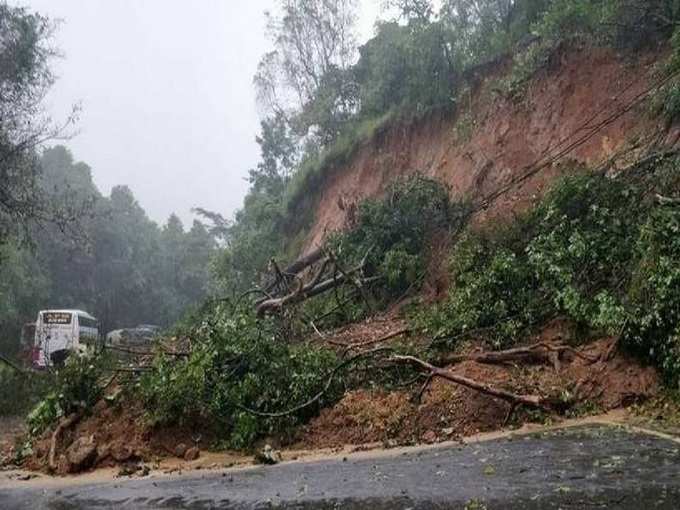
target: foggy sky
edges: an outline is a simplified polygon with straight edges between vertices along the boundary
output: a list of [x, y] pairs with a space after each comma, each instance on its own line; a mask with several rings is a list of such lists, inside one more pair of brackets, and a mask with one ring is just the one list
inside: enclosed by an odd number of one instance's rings
[[[171, 212], [176, 212], [189, 227], [193, 217], [189, 209], [199, 206], [230, 216], [240, 205], [247, 188], [244, 178], [258, 160], [259, 150], [254, 140], [259, 124], [252, 81], [259, 57], [271, 47], [264, 33], [264, 11], [274, 8], [275, 0], [12, 0], [10, 4], [23, 6], [62, 21], [53, 40], [65, 57], [52, 64], [59, 78], [48, 98], [47, 106], [55, 120], [64, 119], [75, 102], [82, 104], [77, 136], [63, 143], [73, 152], [75, 158], [91, 166], [95, 183], [106, 195], [115, 184], [127, 184], [153, 220], [163, 224]], [[360, 31], [363, 39], [368, 39], [382, 0], [361, 0]]]

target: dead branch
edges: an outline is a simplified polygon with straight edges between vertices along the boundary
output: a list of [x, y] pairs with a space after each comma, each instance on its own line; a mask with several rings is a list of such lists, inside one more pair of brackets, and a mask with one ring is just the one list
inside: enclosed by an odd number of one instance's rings
[[657, 203], [661, 205], [673, 206], [680, 205], [680, 198], [674, 198], [662, 196], [661, 194], [656, 194], [655, 197]]
[[48, 466], [51, 471], [56, 471], [57, 467], [56, 458], [57, 443], [58, 443], [64, 430], [74, 425], [79, 420], [82, 415], [82, 411], [74, 413], [63, 419], [60, 422], [54, 431], [52, 435], [48, 460]]
[[[329, 259], [333, 262], [335, 267], [347, 281], [353, 284], [362, 297], [369, 311], [374, 311], [364, 287], [360, 279], [355, 277], [352, 275], [347, 273], [332, 250], [328, 249], [327, 251]], [[358, 272], [362, 270], [370, 252], [370, 249], [363, 258], [358, 268]]]
[[[272, 299], [268, 299], [260, 303], [257, 307], [257, 313], [260, 317], [269, 311], [279, 310], [287, 305], [299, 302], [305, 300], [323, 293], [345, 283], [348, 277], [360, 271], [361, 267], [357, 267], [348, 272], [346, 276], [341, 275], [332, 277], [312, 286], [312, 282], [306, 285], [302, 285], [297, 291], [282, 297]], [[375, 281], [377, 277], [361, 279], [361, 285]]]
[[186, 357], [190, 356], [191, 352], [180, 352], [165, 350], [156, 351], [140, 350], [113, 345], [107, 345], [105, 348], [108, 350], [139, 356], [153, 356], [157, 354], [161, 354], [170, 356], [181, 357]]
[[514, 348], [501, 351], [488, 351], [459, 355], [455, 355], [445, 356], [439, 359], [439, 363], [444, 364], [454, 364], [466, 361], [472, 361], [484, 364], [499, 364], [517, 362], [539, 362], [550, 361], [559, 371], [559, 358], [564, 353], [568, 353], [594, 364], [598, 359], [587, 355], [565, 344], [553, 344], [545, 342], [540, 342], [529, 346]]
[[351, 350], [368, 346], [383, 342], [391, 339], [395, 337], [407, 334], [411, 332], [411, 329], [407, 327], [403, 327], [395, 331], [386, 334], [378, 338], [369, 340], [362, 342], [347, 344], [340, 342], [332, 340], [328, 340], [328, 343], [334, 345], [344, 347], [348, 350]]
[[555, 408], [555, 400], [538, 395], [521, 395], [477, 381], [468, 378], [438, 367], [412, 356], [395, 355], [388, 360], [398, 363], [405, 363], [415, 365], [427, 371], [430, 378], [439, 377], [462, 386], [490, 395], [506, 402], [513, 406], [522, 405], [533, 408], [550, 409]]

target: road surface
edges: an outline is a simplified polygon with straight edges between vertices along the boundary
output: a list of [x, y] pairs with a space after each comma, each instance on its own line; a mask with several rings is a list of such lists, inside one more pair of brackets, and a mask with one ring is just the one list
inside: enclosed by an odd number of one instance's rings
[[595, 509], [599, 508], [638, 509], [680, 509], [680, 444], [672, 440], [616, 427], [588, 426], [458, 446], [448, 446], [352, 456], [322, 461], [285, 463], [275, 466], [170, 477], [152, 477], [87, 485], [68, 485], [58, 488], [15, 486], [0, 490], [0, 510], [149, 509], [327, 509], [397, 510], [456, 509]]

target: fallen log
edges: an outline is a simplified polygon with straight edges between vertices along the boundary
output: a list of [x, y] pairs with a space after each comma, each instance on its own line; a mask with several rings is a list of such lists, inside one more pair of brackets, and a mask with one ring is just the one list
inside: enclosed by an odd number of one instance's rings
[[460, 363], [464, 361], [472, 361], [484, 364], [500, 364], [516, 362], [539, 362], [548, 361], [552, 363], [557, 371], [559, 371], [560, 356], [564, 353], [568, 353], [592, 363], [598, 362], [598, 358], [589, 356], [565, 344], [553, 344], [545, 342], [541, 342], [523, 347], [519, 347], [501, 351], [486, 351], [467, 354], [443, 356], [439, 359], [439, 363], [448, 365]]
[[540, 395], [526, 395], [516, 394], [506, 390], [456, 374], [450, 371], [435, 366], [418, 358], [411, 356], [396, 355], [389, 358], [390, 362], [413, 364], [423, 369], [428, 372], [426, 384], [421, 391], [421, 395], [425, 390], [426, 386], [432, 378], [438, 377], [460, 385], [492, 396], [508, 403], [512, 406], [511, 411], [518, 405], [523, 405], [528, 407], [552, 410], [556, 408], [557, 403], [554, 399], [544, 397]]
[[[360, 267], [352, 270], [345, 274], [336, 275], [326, 280], [316, 283], [313, 281], [305, 285], [301, 285], [293, 292], [283, 297], [268, 299], [258, 304], [256, 309], [258, 316], [263, 316], [266, 312], [271, 311], [279, 310], [285, 306], [305, 300], [323, 293], [347, 282], [350, 277], [361, 269]], [[362, 285], [375, 281], [378, 277], [373, 277], [360, 280]]]

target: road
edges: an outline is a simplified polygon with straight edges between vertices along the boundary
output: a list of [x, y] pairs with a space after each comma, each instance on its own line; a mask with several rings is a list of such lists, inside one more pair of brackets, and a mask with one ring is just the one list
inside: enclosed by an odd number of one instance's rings
[[170, 477], [149, 478], [84, 485], [68, 485], [58, 488], [17, 486], [0, 491], [0, 508], [4, 510], [43, 509], [57, 510], [96, 509], [262, 509], [266, 508], [299, 509], [425, 510], [434, 509], [581, 509], [585, 508], [652, 509], [680, 509], [680, 444], [669, 439], [616, 427], [588, 426], [519, 437], [514, 437], [458, 446], [448, 446], [359, 455], [321, 461], [285, 463], [275, 466]]

